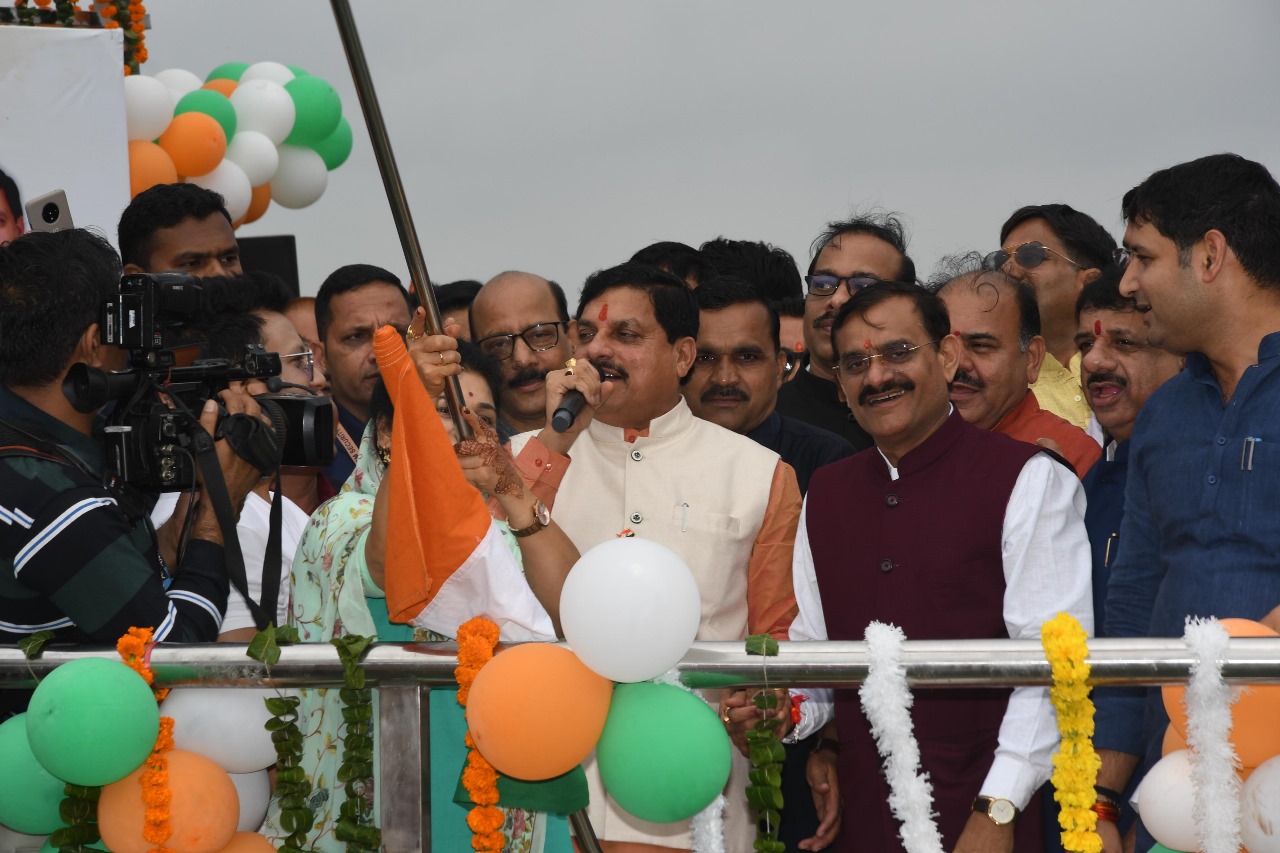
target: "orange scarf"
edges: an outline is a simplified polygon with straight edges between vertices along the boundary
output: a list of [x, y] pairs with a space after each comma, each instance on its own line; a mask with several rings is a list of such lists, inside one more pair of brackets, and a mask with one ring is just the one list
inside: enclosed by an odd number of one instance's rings
[[435, 596], [444, 582], [472, 555], [491, 526], [491, 518], [481, 493], [465, 479], [441, 420], [418, 375], [399, 332], [387, 325], [375, 333], [374, 352], [380, 371], [396, 410], [392, 428], [392, 462], [385, 475], [389, 478], [389, 507], [385, 579], [385, 593], [391, 621], [406, 623], [419, 615]]

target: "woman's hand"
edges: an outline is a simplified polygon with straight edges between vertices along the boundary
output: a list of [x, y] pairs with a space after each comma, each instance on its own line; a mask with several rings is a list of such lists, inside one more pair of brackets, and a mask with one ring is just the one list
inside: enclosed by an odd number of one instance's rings
[[498, 436], [491, 426], [469, 410], [464, 408], [463, 416], [472, 428], [473, 438], [462, 441], [455, 445], [455, 451], [464, 475], [471, 484], [485, 493], [495, 496], [505, 507], [506, 499], [524, 500], [525, 496], [524, 483], [511, 457], [501, 445]]
[[457, 338], [448, 333], [450, 329], [457, 333], [458, 326], [446, 327], [444, 335], [425, 335], [426, 311], [420, 307], [416, 311], [406, 334], [407, 350], [430, 398], [435, 399], [443, 393], [448, 377], [458, 375], [462, 370], [460, 356], [457, 352]]

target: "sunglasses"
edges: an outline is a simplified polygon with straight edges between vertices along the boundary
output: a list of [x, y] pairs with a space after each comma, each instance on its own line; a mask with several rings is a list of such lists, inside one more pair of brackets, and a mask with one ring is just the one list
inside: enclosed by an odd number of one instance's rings
[[1029, 241], [1018, 246], [1011, 252], [1003, 248], [997, 250], [990, 253], [983, 258], [982, 268], [986, 270], [996, 270], [1002, 268], [1011, 258], [1021, 267], [1025, 269], [1033, 269], [1042, 264], [1050, 254], [1058, 256], [1079, 269], [1085, 269], [1086, 267], [1067, 256], [1048, 247], [1037, 241]]
[[857, 292], [882, 280], [872, 276], [858, 275], [847, 277], [841, 277], [825, 274], [817, 274], [804, 276], [808, 296], [829, 296], [835, 293], [841, 285], [845, 285], [851, 296]]

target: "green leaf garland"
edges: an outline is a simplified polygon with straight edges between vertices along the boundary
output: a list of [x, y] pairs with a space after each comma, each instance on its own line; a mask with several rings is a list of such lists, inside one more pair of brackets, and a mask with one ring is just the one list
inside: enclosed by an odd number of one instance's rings
[[[783, 802], [781, 787], [781, 775], [784, 749], [776, 734], [781, 721], [763, 713], [752, 730], [747, 733], [748, 755], [751, 764], [746, 795], [749, 806], [757, 812], [757, 837], [752, 848], [759, 853], [785, 853], [785, 844], [778, 840]], [[746, 637], [746, 654], [769, 657], [779, 655], [778, 641], [765, 633]], [[767, 688], [767, 668], [764, 688], [752, 697], [753, 704], [763, 712], [776, 709], [780, 703], [777, 694]]]

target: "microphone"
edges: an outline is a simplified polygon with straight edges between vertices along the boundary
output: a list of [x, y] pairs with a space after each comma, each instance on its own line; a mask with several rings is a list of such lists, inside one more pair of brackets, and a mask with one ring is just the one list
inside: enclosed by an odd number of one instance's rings
[[566, 394], [554, 412], [551, 421], [552, 428], [557, 432], [563, 433], [572, 427], [578, 414], [586, 403], [586, 397], [578, 390], [570, 390]]

